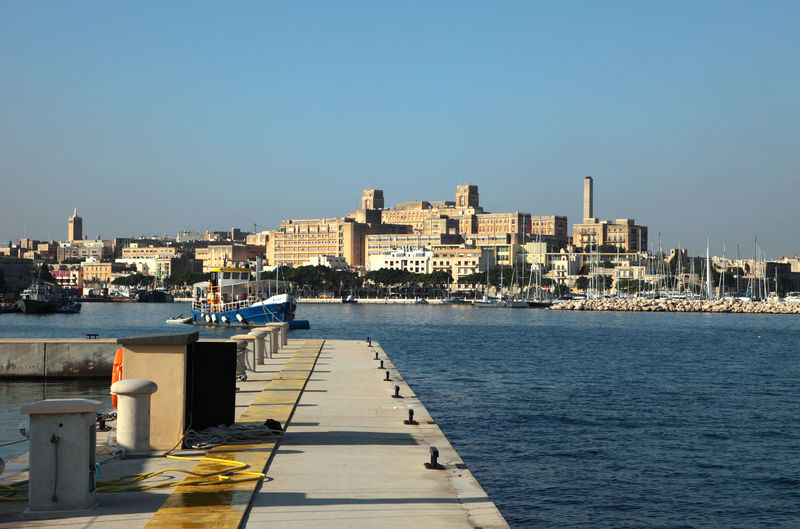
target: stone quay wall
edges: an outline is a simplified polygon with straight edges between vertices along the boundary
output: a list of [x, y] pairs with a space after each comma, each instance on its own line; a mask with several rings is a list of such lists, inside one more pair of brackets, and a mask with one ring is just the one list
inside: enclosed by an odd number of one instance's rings
[[119, 346], [116, 339], [26, 339], [0, 339], [0, 378], [77, 378], [106, 377], [110, 379], [115, 353]]

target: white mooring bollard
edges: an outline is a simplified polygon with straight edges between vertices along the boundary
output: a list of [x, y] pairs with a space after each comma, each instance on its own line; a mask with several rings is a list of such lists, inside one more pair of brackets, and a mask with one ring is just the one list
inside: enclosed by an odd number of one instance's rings
[[159, 388], [153, 381], [141, 379], [129, 379], [118, 381], [111, 386], [110, 391], [118, 396], [117, 433], [117, 446], [123, 449], [128, 453], [135, 452], [150, 452], [150, 403], [151, 395]]

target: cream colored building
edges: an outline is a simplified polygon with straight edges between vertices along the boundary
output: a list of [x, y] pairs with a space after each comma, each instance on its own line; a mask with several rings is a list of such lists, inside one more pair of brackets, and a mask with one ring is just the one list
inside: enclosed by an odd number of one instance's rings
[[431, 264], [434, 253], [432, 251], [418, 250], [399, 250], [390, 252], [383, 254], [371, 255], [367, 267], [368, 271], [384, 269], [399, 270], [404, 270], [411, 273], [424, 274], [428, 274], [432, 272]]
[[375, 225], [358, 222], [353, 218], [338, 217], [334, 218], [296, 220], [284, 220], [279, 230], [270, 232], [267, 247], [267, 260], [270, 265], [282, 265], [301, 266], [313, 257], [329, 255], [344, 258], [350, 266], [365, 266], [366, 261], [365, 246], [365, 238], [371, 231], [382, 232], [407, 232], [406, 226]]
[[373, 234], [365, 236], [365, 252], [368, 260], [373, 255], [380, 255], [395, 250], [405, 249], [406, 250], [425, 250], [437, 245], [450, 244], [459, 244], [461, 241], [459, 236], [455, 234], [423, 234], [401, 233], [384, 233], [382, 234]]
[[134, 243], [127, 247], [122, 249], [121, 254], [123, 259], [141, 260], [148, 259], [166, 259], [179, 256], [180, 253], [178, 249], [174, 247], [153, 247], [155, 246], [140, 247]]
[[236, 267], [248, 265], [249, 260], [254, 259], [261, 254], [261, 247], [242, 244], [224, 244], [222, 245], [213, 245], [203, 248], [197, 248], [195, 251], [195, 259], [203, 261], [203, 273], [208, 273], [213, 269], [225, 267]]
[[588, 245], [613, 245], [626, 252], [635, 252], [646, 251], [648, 246], [648, 230], [646, 226], [636, 225], [634, 219], [616, 219], [613, 223], [609, 221], [602, 221], [594, 217], [593, 200], [593, 178], [587, 176], [584, 180], [583, 213], [584, 217], [581, 223], [573, 224], [572, 241], [574, 245], [580, 248], [584, 248]]
[[103, 260], [111, 257], [113, 253], [112, 248], [112, 241], [96, 240], [75, 240], [77, 241], [61, 242], [56, 250], [57, 256], [57, 260], [60, 262], [66, 259], [79, 259], [84, 260], [93, 258], [99, 260]]
[[117, 277], [121, 275], [127, 275], [133, 272], [125, 263], [115, 262], [84, 262], [81, 265], [82, 284], [86, 284], [90, 283], [107, 285]]
[[448, 272], [453, 277], [454, 283], [458, 283], [461, 278], [481, 271], [485, 271], [493, 262], [494, 256], [491, 251], [473, 247], [470, 247], [463, 245], [442, 245], [433, 247], [432, 271], [441, 271]]
[[621, 251], [630, 252], [646, 251], [648, 243], [648, 230], [646, 226], [636, 225], [634, 219], [618, 219], [613, 222], [609, 221], [602, 221], [595, 218], [586, 220], [583, 224], [573, 224], [573, 244], [581, 249], [590, 244], [599, 246], [606, 245], [617, 246]]
[[551, 237], [555, 238], [559, 248], [565, 248], [568, 242], [568, 220], [566, 216], [561, 216], [553, 215], [551, 216], [531, 216], [530, 220], [531, 224], [530, 231], [525, 232], [533, 237], [540, 235], [544, 237]]
[[344, 257], [340, 257], [331, 255], [324, 255], [320, 256], [313, 256], [301, 266], [323, 266], [337, 270], [343, 270], [348, 268], [349, 266]]

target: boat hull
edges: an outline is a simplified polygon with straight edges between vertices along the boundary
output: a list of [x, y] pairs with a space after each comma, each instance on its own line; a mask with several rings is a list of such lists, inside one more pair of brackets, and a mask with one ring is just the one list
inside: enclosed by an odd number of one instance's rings
[[27, 314], [51, 314], [56, 312], [58, 308], [57, 304], [54, 302], [25, 299], [20, 299], [18, 302], [18, 306], [20, 311]]
[[159, 290], [152, 290], [148, 291], [142, 291], [137, 294], [137, 301], [141, 302], [160, 303], [173, 302], [174, 300], [172, 294]]
[[294, 320], [294, 313], [295, 305], [292, 299], [282, 303], [266, 303], [243, 307], [233, 310], [208, 312], [192, 310], [192, 323], [198, 324], [241, 325], [250, 325], [277, 322], [289, 322]]

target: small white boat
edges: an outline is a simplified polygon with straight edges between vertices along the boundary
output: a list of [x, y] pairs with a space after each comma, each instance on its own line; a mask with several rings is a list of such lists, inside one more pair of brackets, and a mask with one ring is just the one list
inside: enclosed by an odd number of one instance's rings
[[784, 300], [785, 302], [794, 303], [800, 303], [800, 292], [789, 292], [785, 295]]
[[166, 323], [171, 324], [191, 324], [192, 322], [192, 317], [183, 317], [183, 314], [179, 314], [179, 315], [166, 320]]

